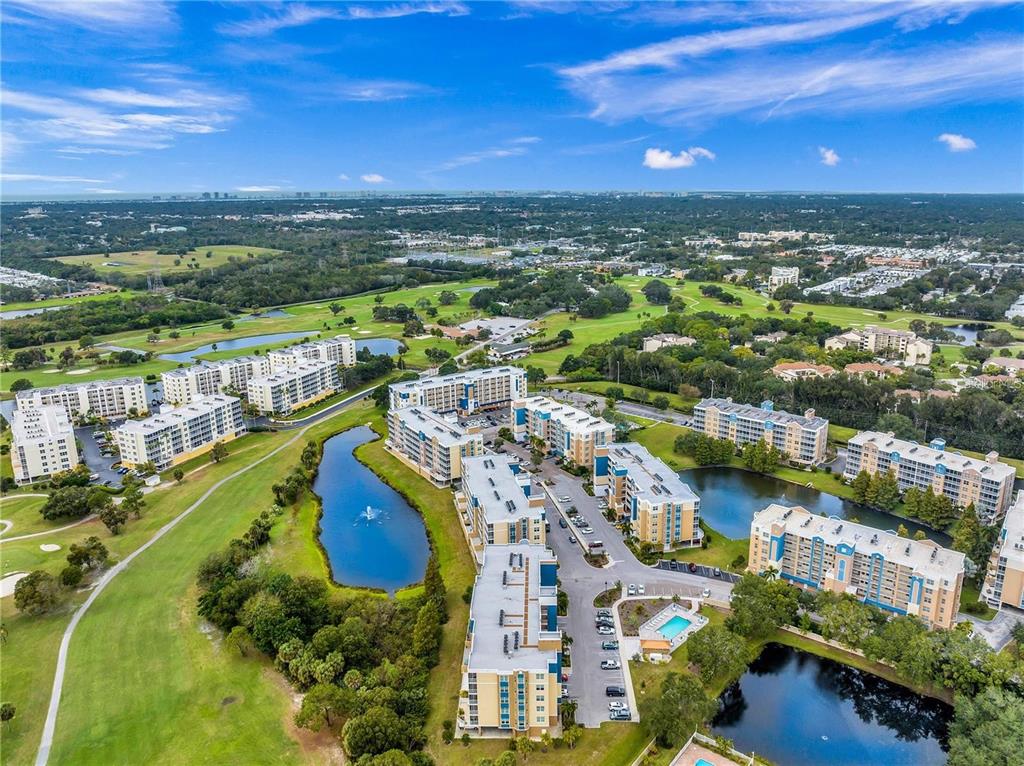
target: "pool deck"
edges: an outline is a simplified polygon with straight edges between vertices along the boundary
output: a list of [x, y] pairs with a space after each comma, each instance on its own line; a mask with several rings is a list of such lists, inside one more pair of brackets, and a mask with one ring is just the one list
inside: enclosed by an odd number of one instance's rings
[[673, 758], [670, 766], [695, 766], [702, 761], [713, 766], [736, 766], [736, 762], [704, 747], [695, 742], [691, 742]]
[[[704, 627], [707, 623], [707, 619], [698, 613], [699, 607], [699, 601], [692, 599], [688, 608], [679, 603], [670, 604], [660, 611], [656, 615], [639, 627], [638, 632], [641, 649], [648, 652], [674, 652], [690, 635]], [[677, 616], [687, 620], [690, 624], [669, 640], [659, 631], [664, 625]]]

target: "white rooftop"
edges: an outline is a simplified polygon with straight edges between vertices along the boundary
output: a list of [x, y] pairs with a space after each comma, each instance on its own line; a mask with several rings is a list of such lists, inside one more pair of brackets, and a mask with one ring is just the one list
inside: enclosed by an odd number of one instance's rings
[[[466, 429], [459, 425], [445, 419], [432, 410], [424, 407], [411, 407], [392, 410], [393, 415], [406, 427], [436, 439], [443, 446], [449, 447], [463, 443], [470, 435]], [[465, 461], [473, 458], [463, 458], [463, 466]]]
[[202, 360], [193, 365], [178, 368], [162, 373], [162, 375], [177, 377], [181, 377], [186, 376], [197, 369], [209, 369], [213, 370], [233, 367], [237, 365], [263, 361], [263, 357], [248, 355], [221, 360], [213, 361]]
[[775, 410], [771, 402], [764, 402], [760, 406], [751, 404], [735, 403], [731, 399], [713, 398], [701, 399], [697, 406], [701, 408], [715, 407], [719, 411], [727, 414], [734, 413], [739, 417], [763, 421], [772, 421], [773, 423], [787, 425], [794, 422], [806, 428], [815, 429], [828, 425], [828, 421], [820, 417], [807, 417], [795, 414], [782, 410]]
[[616, 464], [626, 466], [630, 476], [637, 488], [637, 495], [654, 503], [671, 502], [699, 502], [699, 497], [690, 486], [681, 480], [678, 474], [649, 452], [643, 445], [633, 442], [612, 444], [609, 450], [609, 455]]
[[1003, 523], [999, 538], [1001, 542], [1000, 555], [1010, 561], [1016, 564], [1015, 568], [1020, 569], [1024, 568], [1024, 489], [1017, 493], [1016, 501], [1008, 510]]
[[528, 408], [536, 411], [549, 413], [552, 420], [561, 424], [566, 430], [576, 433], [596, 433], [614, 429], [613, 425], [601, 418], [593, 416], [589, 413], [569, 405], [561, 403], [543, 396], [534, 396], [524, 400]]
[[64, 408], [58, 405], [47, 405], [35, 406], [27, 405], [14, 411], [11, 422], [12, 436], [15, 443], [24, 442], [30, 442], [53, 439], [60, 436], [73, 435], [73, 427]]
[[1012, 466], [998, 461], [998, 453], [989, 453], [993, 461], [965, 456], [960, 453], [945, 451], [945, 442], [940, 439], [932, 440], [935, 447], [897, 438], [893, 434], [870, 431], [861, 431], [849, 440], [849, 444], [861, 446], [873, 445], [882, 453], [898, 452], [901, 460], [910, 459], [917, 462], [934, 466], [940, 463], [959, 472], [970, 468], [993, 480], [1002, 481], [1009, 477], [1015, 477], [1016, 471]]
[[190, 403], [142, 420], [128, 420], [116, 430], [125, 432], [146, 434], [161, 430], [167, 426], [185, 422], [195, 417], [210, 413], [231, 402], [240, 402], [240, 398], [221, 394], [215, 394], [199, 398]]
[[482, 378], [513, 374], [520, 374], [525, 375], [525, 371], [521, 368], [510, 366], [500, 366], [502, 367], [480, 368], [443, 376], [434, 376], [392, 384], [390, 388], [397, 391], [414, 391], [425, 388], [463, 382], [468, 383]]
[[142, 385], [144, 380], [140, 377], [136, 376], [105, 380], [93, 380], [95, 381], [65, 383], [50, 387], [43, 387], [16, 392], [16, 399], [30, 399], [37, 393], [45, 395], [49, 395], [60, 392], [84, 389], [100, 389], [112, 386]]
[[462, 485], [465, 492], [477, 498], [483, 508], [485, 518], [490, 522], [508, 522], [538, 516], [544, 512], [542, 507], [531, 508], [519, 478], [513, 471], [511, 465], [516, 460], [508, 455], [482, 455], [462, 458]]
[[250, 386], [262, 384], [277, 384], [293, 380], [311, 372], [334, 368], [336, 363], [326, 360], [312, 360], [302, 362], [291, 367], [279, 370], [266, 376], [252, 378], [249, 383]]

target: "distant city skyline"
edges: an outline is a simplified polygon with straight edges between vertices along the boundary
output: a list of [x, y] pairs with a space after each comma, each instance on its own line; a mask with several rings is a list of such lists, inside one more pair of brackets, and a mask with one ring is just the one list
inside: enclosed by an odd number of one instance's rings
[[179, 3], [133, 0], [100, 3], [9, 0], [3, 4], [3, 199], [82, 197], [100, 200], [140, 194], [276, 194], [312, 192], [601, 191], [1018, 193], [1024, 191], [1024, 5], [1004, 2], [764, 3], [383, 2]]

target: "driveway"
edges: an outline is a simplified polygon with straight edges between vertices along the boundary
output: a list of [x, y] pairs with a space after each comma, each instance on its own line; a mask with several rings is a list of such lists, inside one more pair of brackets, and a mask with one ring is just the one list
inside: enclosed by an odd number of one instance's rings
[[1024, 611], [1005, 606], [1004, 605], [990, 621], [981, 620], [974, 616], [960, 612], [956, 622], [968, 622], [972, 623], [975, 634], [983, 638], [994, 650], [999, 651], [1011, 641], [1010, 631], [1017, 622], [1024, 622]]
[[[692, 426], [692, 416], [672, 410], [661, 410], [652, 406], [623, 400], [616, 402], [616, 410], [624, 414], [636, 416], [652, 420], [688, 427]], [[539, 392], [546, 395], [584, 410], [589, 404], [596, 404], [602, 411], [605, 406], [606, 397], [579, 391], [573, 391], [554, 388]]]
[[99, 479], [93, 483], [100, 484], [110, 481], [112, 487], [120, 487], [122, 476], [109, 466], [120, 459], [116, 455], [110, 456], [105, 456], [101, 454], [100, 448], [92, 434], [95, 429], [91, 427], [77, 427], [75, 431], [76, 438], [81, 447], [80, 454], [82, 460], [89, 468], [91, 473], [99, 474]]

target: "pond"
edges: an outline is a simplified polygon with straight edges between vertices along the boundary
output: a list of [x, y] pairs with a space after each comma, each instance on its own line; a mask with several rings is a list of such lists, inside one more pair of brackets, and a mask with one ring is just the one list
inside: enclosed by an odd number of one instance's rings
[[247, 315], [239, 318], [238, 321], [248, 321], [260, 319], [272, 318], [291, 317], [293, 315], [281, 309], [272, 309], [261, 312]]
[[866, 764], [883, 764], [887, 766], [945, 764], [946, 739], [953, 708], [943, 702], [919, 695], [905, 688], [852, 667], [777, 644], [768, 644], [739, 680], [725, 691], [720, 699], [721, 709], [711, 724], [713, 732], [733, 740], [738, 750], [756, 753], [776, 763], [792, 766], [862, 766]]
[[356, 344], [357, 352], [367, 348], [374, 355], [388, 354], [392, 356], [397, 355], [402, 344], [399, 340], [392, 338], [373, 338], [369, 339], [356, 340]]
[[922, 529], [928, 537], [943, 545], [949, 545], [950, 540], [948, 536], [907, 519], [861, 505], [817, 490], [769, 476], [729, 467], [705, 467], [680, 472], [680, 478], [694, 489], [700, 498], [700, 514], [708, 525], [723, 535], [733, 539], [744, 539], [749, 537], [750, 524], [754, 514], [772, 502], [788, 506], [801, 505], [813, 513], [844, 518], [856, 518], [860, 523], [884, 530], [896, 530], [901, 522], [913, 534]]
[[[191, 362], [198, 356], [216, 351], [227, 351], [247, 349], [306, 337], [312, 338], [316, 337], [316, 331], [303, 331], [301, 332], [287, 332], [259, 335], [223, 340], [216, 343], [206, 344], [191, 350], [174, 353], [159, 354], [159, 359], [178, 362]], [[216, 349], [212, 348], [216, 344]]]
[[971, 346], [975, 345], [979, 333], [992, 328], [991, 325], [980, 323], [970, 323], [966, 324], [946, 326], [944, 329], [955, 334], [960, 337], [958, 344], [964, 346]]
[[354, 448], [378, 438], [368, 426], [359, 426], [336, 435], [325, 441], [323, 456], [313, 489], [322, 500], [323, 510], [319, 540], [327, 554], [333, 580], [344, 585], [380, 588], [392, 593], [399, 588], [419, 582], [422, 578], [429, 555], [429, 545], [422, 518], [400, 494], [384, 483], [353, 455]]
[[68, 307], [63, 305], [61, 306], [56, 306], [14, 310], [0, 311], [0, 320], [6, 321], [24, 317], [36, 315], [44, 312], [60, 310]]

